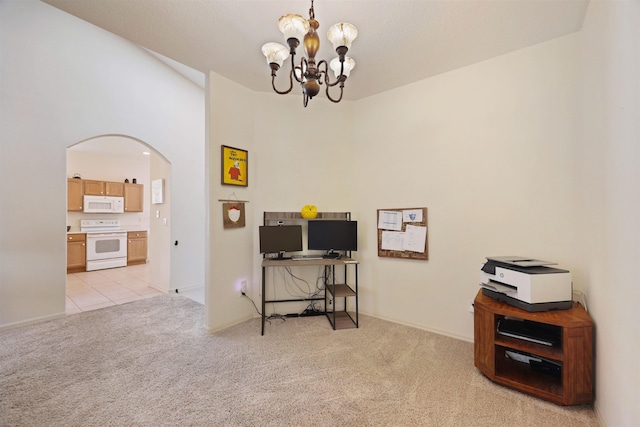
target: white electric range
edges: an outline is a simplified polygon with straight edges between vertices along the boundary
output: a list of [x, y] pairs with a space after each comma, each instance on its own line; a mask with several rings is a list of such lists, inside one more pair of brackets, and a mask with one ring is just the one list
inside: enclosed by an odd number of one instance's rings
[[81, 224], [80, 231], [86, 233], [87, 263], [86, 271], [90, 271], [118, 267], [123, 267], [127, 265], [127, 232], [120, 229], [120, 219], [82, 219]]

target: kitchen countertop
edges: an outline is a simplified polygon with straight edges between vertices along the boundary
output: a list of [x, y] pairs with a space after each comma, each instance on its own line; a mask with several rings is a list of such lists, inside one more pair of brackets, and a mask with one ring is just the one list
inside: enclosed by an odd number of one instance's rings
[[74, 230], [72, 229], [66, 233], [67, 235], [78, 234], [102, 234], [106, 233], [127, 232], [146, 232], [149, 230], [143, 229], [122, 229], [118, 230], [98, 231], [86, 231]]

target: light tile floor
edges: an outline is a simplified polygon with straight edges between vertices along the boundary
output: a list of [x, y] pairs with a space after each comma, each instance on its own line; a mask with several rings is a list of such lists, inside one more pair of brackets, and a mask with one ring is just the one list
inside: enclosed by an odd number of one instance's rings
[[162, 292], [150, 286], [150, 279], [149, 264], [142, 264], [133, 266], [69, 274], [67, 275], [66, 296], [66, 314], [72, 314], [107, 307], [161, 295]]

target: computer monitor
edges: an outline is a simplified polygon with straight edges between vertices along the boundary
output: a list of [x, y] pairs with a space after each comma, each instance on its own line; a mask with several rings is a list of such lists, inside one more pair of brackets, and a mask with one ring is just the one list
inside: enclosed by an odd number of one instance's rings
[[278, 253], [278, 259], [288, 259], [283, 255], [288, 252], [302, 251], [302, 229], [301, 225], [278, 225], [276, 226], [259, 226], [260, 252], [265, 254], [270, 253]]
[[333, 220], [312, 220], [308, 222], [308, 250], [325, 250], [329, 256], [334, 255], [333, 251], [357, 251], [357, 221]]

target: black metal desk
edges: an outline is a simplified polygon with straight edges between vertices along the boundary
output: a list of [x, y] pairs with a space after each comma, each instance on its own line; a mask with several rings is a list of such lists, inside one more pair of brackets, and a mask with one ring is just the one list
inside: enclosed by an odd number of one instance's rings
[[[325, 300], [325, 313], [334, 330], [339, 329], [358, 327], [358, 261], [351, 258], [343, 257], [338, 259], [302, 259], [298, 260], [290, 259], [283, 260], [269, 259], [264, 259], [262, 263], [262, 288], [261, 297], [262, 301], [261, 314], [262, 319], [261, 326], [261, 335], [264, 335], [264, 331], [266, 315], [265, 310], [267, 303], [272, 303], [319, 300]], [[266, 269], [273, 267], [290, 267], [293, 266], [325, 266], [325, 288], [324, 297], [289, 299], [266, 299]], [[344, 283], [335, 283], [335, 267], [344, 266]], [[351, 265], [355, 270], [355, 282], [353, 286], [347, 284], [347, 269]], [[355, 312], [350, 314], [347, 310], [347, 299], [351, 297], [355, 298]], [[336, 311], [336, 298], [344, 298], [344, 310]], [[327, 310], [329, 299], [333, 299], [332, 310]]]

